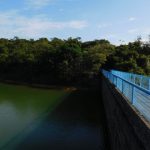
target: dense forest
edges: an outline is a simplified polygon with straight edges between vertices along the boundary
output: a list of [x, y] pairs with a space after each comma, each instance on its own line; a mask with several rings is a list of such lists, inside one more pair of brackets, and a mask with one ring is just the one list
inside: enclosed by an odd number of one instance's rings
[[104, 65], [104, 68], [109, 69], [113, 69], [130, 72], [138, 74], [149, 75], [150, 75], [150, 40], [147, 42], [142, 42], [141, 38], [139, 36], [136, 41], [128, 43], [129, 44], [123, 45], [122, 45], [115, 47], [115, 49], [114, 53], [113, 53], [107, 57], [107, 60]]
[[32, 39], [28, 40], [24, 39], [19, 39], [17, 36], [12, 39], [0, 39], [0, 80], [11, 80], [15, 81], [32, 83], [51, 84], [68, 84], [72, 83], [79, 84], [83, 84], [93, 78], [98, 73], [100, 68], [110, 69], [114, 69], [132, 72], [149, 75], [150, 73], [150, 42], [144, 43], [139, 39], [134, 42], [124, 45], [117, 46], [113, 45], [107, 40], [97, 40], [85, 42], [82, 42], [80, 38], [69, 38], [66, 40], [55, 38], [49, 40], [46, 38], [41, 38], [37, 40]]

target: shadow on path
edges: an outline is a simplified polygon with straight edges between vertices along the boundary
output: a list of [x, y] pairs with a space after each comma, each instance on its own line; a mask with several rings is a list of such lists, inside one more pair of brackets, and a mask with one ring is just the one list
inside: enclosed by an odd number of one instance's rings
[[39, 127], [34, 130], [17, 148], [17, 150], [105, 150], [105, 138], [104, 119], [104, 115], [103, 106], [101, 102], [100, 91], [93, 89], [79, 90], [73, 92], [44, 120]]

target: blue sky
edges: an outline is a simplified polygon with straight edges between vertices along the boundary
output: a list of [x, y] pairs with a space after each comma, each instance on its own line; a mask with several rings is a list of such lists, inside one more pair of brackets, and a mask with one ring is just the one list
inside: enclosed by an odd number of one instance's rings
[[32, 38], [37, 39], [41, 37], [46, 37], [49, 39], [55, 37], [61, 38], [65, 39], [71, 36], [74, 37], [81, 37], [83, 41], [98, 39], [106, 39], [110, 40], [113, 44], [119, 44], [123, 42], [123, 41], [127, 42], [135, 40], [137, 36], [141, 35], [145, 41], [150, 33], [150, 13], [149, 9], [150, 5], [150, 0], [0, 0], [0, 37], [7, 38], [12, 38], [15, 36], [22, 38]]

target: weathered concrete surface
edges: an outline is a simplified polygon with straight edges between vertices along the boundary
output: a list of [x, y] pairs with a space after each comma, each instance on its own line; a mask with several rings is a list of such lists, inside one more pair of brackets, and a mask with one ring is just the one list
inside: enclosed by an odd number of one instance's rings
[[110, 140], [110, 142], [112, 150], [150, 150], [150, 129], [138, 114], [131, 106], [121, 94], [120, 92], [116, 90], [115, 86], [112, 85], [106, 78], [102, 76], [101, 84], [102, 86], [102, 96], [103, 98], [106, 115]]

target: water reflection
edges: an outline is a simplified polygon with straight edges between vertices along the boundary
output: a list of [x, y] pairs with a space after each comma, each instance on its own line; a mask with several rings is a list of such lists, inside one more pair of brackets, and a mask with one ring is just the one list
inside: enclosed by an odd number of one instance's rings
[[100, 102], [99, 92], [94, 90], [78, 90], [68, 94], [63, 91], [51, 90], [45, 90], [35, 89], [24, 87], [13, 86], [7, 85], [0, 85], [0, 149], [5, 150], [58, 150], [62, 149], [69, 150], [105, 150], [104, 132], [103, 111], [102, 106]]
[[26, 87], [8, 85], [0, 84], [0, 149], [7, 149], [7, 145], [9, 145], [12, 141], [12, 144], [15, 138], [16, 140], [18, 136], [23, 137], [22, 133], [23, 134], [28, 132], [25, 131], [29, 129], [26, 129], [33, 124], [34, 124], [34, 128], [47, 114], [47, 110], [51, 111], [57, 104], [65, 94], [63, 91], [49, 90], [34, 89]]
[[26, 137], [22, 143], [17, 146], [17, 150], [34, 150], [32, 149], [41, 150], [50, 150], [50, 149], [54, 150], [58, 150], [62, 149], [67, 150], [104, 150], [105, 148], [104, 136], [103, 115], [101, 108], [102, 108], [97, 92], [93, 91], [75, 91], [66, 98], [54, 111], [47, 116], [39, 126]]

